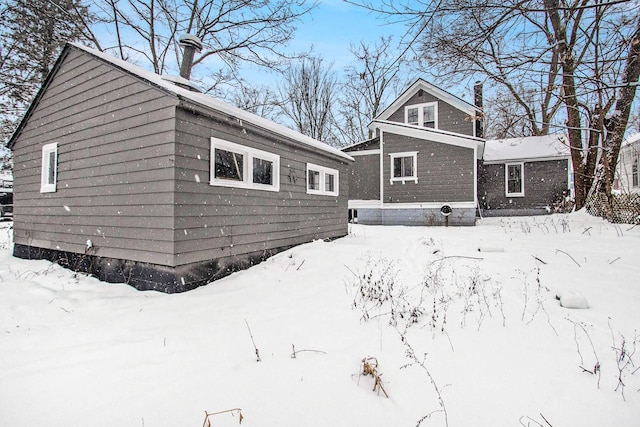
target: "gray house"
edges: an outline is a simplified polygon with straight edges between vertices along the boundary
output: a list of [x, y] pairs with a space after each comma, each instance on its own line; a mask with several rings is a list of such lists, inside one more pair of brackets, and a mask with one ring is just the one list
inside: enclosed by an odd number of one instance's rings
[[[476, 216], [477, 172], [478, 149], [482, 146], [480, 113], [481, 109], [419, 78], [369, 125], [375, 137], [369, 140], [344, 148], [343, 151], [355, 159], [351, 172], [349, 202], [350, 218], [362, 224], [417, 225], [474, 225]], [[481, 88], [476, 86], [476, 98], [480, 98]]]
[[479, 206], [482, 216], [532, 215], [552, 212], [553, 204], [560, 201], [572, 191], [572, 170], [568, 140], [564, 134], [494, 140], [487, 140], [484, 145], [479, 168], [478, 194]]
[[347, 196], [352, 158], [347, 154], [284, 127], [194, 91], [185, 76], [167, 79], [84, 46], [67, 44], [9, 144], [14, 153], [14, 255], [21, 258], [52, 260], [75, 270], [88, 272], [106, 281], [126, 282], [137, 288], [176, 292], [188, 290], [261, 260], [274, 253], [314, 239], [333, 239], [347, 234]]

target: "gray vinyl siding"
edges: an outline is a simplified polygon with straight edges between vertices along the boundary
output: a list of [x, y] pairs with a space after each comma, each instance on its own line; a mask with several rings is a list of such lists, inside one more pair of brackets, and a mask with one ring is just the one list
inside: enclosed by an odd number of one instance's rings
[[[52, 76], [39, 101], [14, 144], [14, 156], [16, 163], [14, 170], [14, 238], [16, 243], [41, 248], [80, 253], [85, 253], [87, 239], [94, 243], [93, 255], [168, 265], [174, 265], [173, 225], [174, 221], [174, 173], [175, 108], [177, 99], [75, 48], [70, 48], [56, 73]], [[58, 165], [57, 192], [40, 194], [41, 155], [43, 144], [58, 142]]]
[[352, 165], [350, 175], [349, 200], [380, 200], [380, 154], [371, 154], [369, 155], [354, 156], [354, 162]]
[[458, 109], [452, 105], [442, 100], [435, 97], [426, 91], [422, 91], [422, 95], [415, 94], [404, 104], [391, 114], [388, 120], [395, 122], [405, 123], [405, 106], [433, 102], [438, 101], [438, 129], [470, 136], [474, 135], [474, 122], [468, 114]]
[[[219, 113], [201, 114], [182, 109], [177, 110], [176, 179], [176, 225], [174, 236], [176, 244], [177, 266], [210, 259], [228, 257], [294, 245], [317, 239], [339, 237], [347, 234], [347, 201], [349, 185], [349, 173], [346, 161], [333, 158], [295, 142], [286, 142], [274, 135]], [[276, 192], [215, 186], [210, 185], [210, 140], [211, 136], [280, 155], [280, 191]], [[339, 170], [339, 196], [306, 195], [306, 162]]]
[[554, 160], [531, 162], [524, 162], [524, 197], [506, 197], [505, 188], [505, 164], [485, 164], [480, 166], [479, 173], [479, 201], [482, 207], [489, 210], [541, 209], [551, 205], [561, 197], [563, 191], [568, 189], [568, 162], [565, 158], [561, 160]]
[[[383, 169], [384, 203], [416, 203], [439, 202], [465, 202], [474, 201], [474, 153], [473, 149], [430, 141], [420, 140], [405, 136], [384, 132], [382, 137], [384, 150], [383, 161]], [[417, 168], [418, 184], [411, 181], [404, 184], [398, 182], [390, 183], [391, 174], [390, 167], [390, 154], [395, 153], [417, 151]]]

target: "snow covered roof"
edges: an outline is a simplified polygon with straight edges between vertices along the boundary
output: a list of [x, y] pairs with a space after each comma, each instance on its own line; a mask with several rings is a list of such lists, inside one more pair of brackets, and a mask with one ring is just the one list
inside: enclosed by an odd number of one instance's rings
[[426, 140], [469, 148], [477, 148], [481, 147], [484, 140], [480, 138], [437, 129], [429, 128], [397, 122], [376, 119], [372, 123], [374, 129], [378, 129], [389, 132]]
[[276, 123], [248, 112], [205, 94], [195, 92], [176, 85], [169, 80], [175, 80], [175, 77], [169, 79], [165, 77], [97, 50], [75, 43], [69, 43], [74, 47], [109, 63], [157, 86], [168, 92], [176, 95], [180, 98], [194, 102], [198, 104], [233, 116], [241, 120], [314, 148], [348, 160], [353, 160], [350, 156], [337, 149], [315, 139], [302, 134], [285, 126]]
[[567, 137], [563, 134], [554, 134], [550, 135], [512, 138], [506, 139], [488, 140], [485, 142], [483, 155], [482, 157], [485, 162], [494, 162], [532, 160], [547, 160], [567, 158], [570, 156], [570, 149]]

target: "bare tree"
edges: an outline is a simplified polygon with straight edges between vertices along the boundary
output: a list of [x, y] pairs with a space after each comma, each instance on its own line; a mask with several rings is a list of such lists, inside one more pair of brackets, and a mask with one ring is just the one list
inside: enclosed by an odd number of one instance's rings
[[314, 8], [316, 3], [311, 0], [259, 0], [255, 1], [239, 0], [96, 0], [95, 10], [114, 38], [113, 44], [100, 46], [102, 50], [115, 51], [120, 58], [130, 61], [146, 61], [158, 73], [165, 73], [176, 69], [180, 61], [179, 37], [187, 33], [199, 37], [204, 47], [194, 61], [194, 68], [213, 56], [222, 62], [221, 68], [207, 78], [208, 84], [202, 86], [209, 91], [213, 90], [218, 84], [235, 78], [240, 63], [252, 63], [262, 67], [277, 69], [291, 57], [283, 48], [294, 36], [297, 22]]
[[265, 118], [276, 121], [281, 113], [277, 97], [275, 93], [268, 87], [261, 87], [259, 88], [242, 85], [239, 90], [234, 95], [233, 101], [236, 106], [244, 110]]
[[611, 3], [597, 2], [595, 6], [583, 1], [569, 8], [558, 0], [544, 0], [544, 7], [553, 29], [555, 48], [558, 52], [558, 61], [562, 70], [562, 96], [566, 111], [566, 123], [571, 149], [571, 154], [575, 177], [576, 205], [578, 209], [585, 204], [587, 193], [595, 182], [595, 189], [610, 195], [614, 172], [636, 91], [636, 86], [640, 73], [640, 14], [618, 9]]
[[398, 94], [400, 80], [399, 75], [403, 62], [393, 49], [391, 37], [380, 37], [377, 43], [370, 45], [361, 42], [356, 46], [351, 46], [350, 50], [355, 59], [353, 63], [345, 68], [345, 80], [341, 86], [342, 90], [342, 96], [340, 102], [340, 112], [342, 120], [342, 134], [349, 143], [357, 143], [373, 136], [367, 130], [368, 124], [381, 112], [387, 101]]
[[[424, 65], [444, 81], [455, 81], [465, 77], [482, 76], [494, 85], [497, 91], [508, 95], [517, 107], [513, 111], [518, 118], [513, 123], [529, 122], [524, 129], [534, 135], [546, 134], [556, 127], [566, 130], [569, 136], [575, 180], [576, 208], [581, 208], [594, 181], [603, 182], [602, 188], [609, 188], [607, 182], [612, 176], [621, 140], [627, 124], [629, 108], [635, 96], [636, 64], [635, 39], [640, 16], [637, 5], [621, 0], [543, 0], [481, 0], [397, 1], [383, 0], [380, 6], [364, 2], [360, 4], [393, 20], [408, 24], [405, 40], [408, 52], [413, 52]], [[605, 172], [596, 179], [597, 162]]]
[[293, 66], [284, 73], [284, 80], [279, 90], [281, 101], [281, 107], [283, 114], [291, 120], [298, 131], [313, 138], [336, 146], [340, 144], [335, 132], [335, 118], [333, 112], [337, 99], [338, 81], [330, 66], [326, 66], [321, 58], [308, 57], [301, 60], [297, 66]]
[[524, 110], [520, 106], [511, 96], [502, 92], [498, 91], [486, 97], [484, 103], [483, 112], [485, 129], [484, 136], [489, 139], [499, 139], [520, 137], [533, 135], [533, 130]]

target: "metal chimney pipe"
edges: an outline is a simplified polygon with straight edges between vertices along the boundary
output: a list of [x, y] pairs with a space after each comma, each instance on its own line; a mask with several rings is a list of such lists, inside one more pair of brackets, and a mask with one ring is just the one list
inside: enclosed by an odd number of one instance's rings
[[180, 70], [180, 76], [188, 80], [190, 76], [193, 64], [194, 57], [196, 52], [200, 52], [202, 49], [202, 43], [198, 37], [188, 34], [187, 34], [179, 40], [179, 44], [183, 49], [183, 56], [181, 65]]
[[481, 111], [476, 113], [475, 126], [476, 133], [475, 137], [484, 138], [483, 121], [483, 116], [482, 112], [483, 106], [483, 85], [481, 81], [476, 81], [474, 85], [474, 103]]

